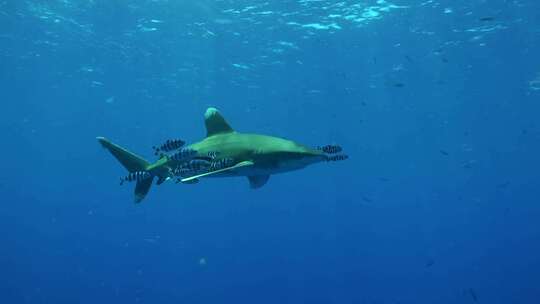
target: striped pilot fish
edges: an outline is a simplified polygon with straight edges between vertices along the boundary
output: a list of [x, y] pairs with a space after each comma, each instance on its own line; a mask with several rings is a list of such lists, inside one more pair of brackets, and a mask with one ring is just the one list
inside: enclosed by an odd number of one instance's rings
[[325, 153], [330, 154], [334, 154], [338, 153], [342, 151], [342, 147], [337, 145], [327, 145], [320, 147], [322, 146], [317, 147], [317, 150], [323, 151]]
[[147, 171], [136, 171], [128, 174], [127, 176], [123, 177], [120, 178], [120, 185], [123, 185], [125, 181], [126, 182], [137, 182], [145, 180], [150, 178], [153, 176]]
[[175, 176], [183, 178], [187, 177], [192, 176], [191, 171], [190, 169], [184, 166], [178, 166], [172, 170], [172, 174]]
[[183, 161], [187, 161], [191, 159], [197, 155], [197, 151], [193, 149], [189, 148], [185, 148], [181, 149], [177, 152], [169, 156], [169, 160], [170, 159], [181, 162]]
[[338, 155], [335, 155], [329, 156], [325, 159], [330, 162], [333, 161], [341, 161], [345, 160], [349, 158], [348, 155], [342, 154]]
[[218, 170], [230, 167], [234, 165], [234, 160], [231, 158], [225, 158], [214, 161], [210, 161], [203, 159], [194, 159], [181, 165], [177, 167], [172, 171], [173, 175], [181, 177], [187, 177], [195, 175]]
[[186, 177], [193, 176], [199, 174], [207, 172], [211, 169], [212, 162], [202, 159], [193, 159], [188, 161], [177, 167], [172, 171], [175, 176]]
[[185, 167], [189, 169], [193, 172], [197, 174], [203, 173], [208, 171], [211, 167], [212, 163], [210, 161], [202, 159], [193, 159], [186, 164]]
[[155, 155], [159, 155], [166, 152], [169, 152], [180, 149], [181, 147], [185, 145], [185, 141], [184, 141], [180, 139], [172, 139], [167, 140], [162, 144], [158, 146], [153, 146], [154, 153]]
[[231, 167], [235, 164], [234, 159], [230, 158], [222, 158], [218, 160], [216, 160], [211, 162], [210, 171], [214, 171], [219, 170], [226, 168]]

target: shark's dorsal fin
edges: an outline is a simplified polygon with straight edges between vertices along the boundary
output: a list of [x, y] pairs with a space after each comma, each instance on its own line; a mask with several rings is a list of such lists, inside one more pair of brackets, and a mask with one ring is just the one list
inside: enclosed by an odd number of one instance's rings
[[239, 168], [248, 166], [252, 166], [254, 163], [251, 161], [243, 161], [233, 166], [225, 168], [218, 170], [212, 171], [182, 179], [181, 182], [183, 183], [190, 182], [190, 181], [211, 175], [220, 173], [226, 171], [233, 170]]
[[255, 175], [253, 176], [248, 176], [248, 181], [249, 179], [250, 186], [252, 189], [256, 189], [260, 188], [266, 184], [270, 177], [270, 175]]
[[209, 137], [217, 134], [234, 132], [234, 131], [219, 112], [216, 108], [208, 108], [205, 114], [205, 123], [207, 131], [207, 137]]

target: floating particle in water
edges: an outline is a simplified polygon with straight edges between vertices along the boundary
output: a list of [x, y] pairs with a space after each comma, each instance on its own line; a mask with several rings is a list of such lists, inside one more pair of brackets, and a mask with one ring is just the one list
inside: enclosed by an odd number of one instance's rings
[[395, 66], [392, 68], [392, 70], [398, 72], [396, 71], [400, 71], [404, 70], [404, 68], [403, 64], [399, 64]]
[[95, 69], [91, 66], [84, 66], [80, 68], [80, 71], [88, 73], [91, 73], [95, 71]]
[[476, 303], [478, 303], [478, 297], [474, 289], [472, 288], [468, 288], [466, 292], [471, 296], [472, 300]]
[[496, 185], [496, 188], [499, 189], [505, 189], [510, 185], [510, 181], [507, 181]]
[[205, 33], [203, 35], [204, 38], [207, 38], [211, 36], [215, 36], [217, 35], [213, 32], [209, 30], [205, 29]]
[[146, 238], [142, 240], [148, 243], [154, 244], [158, 242], [159, 241], [155, 238]]
[[234, 22], [230, 19], [220, 18], [214, 20], [214, 23], [224, 25], [228, 24], [232, 24]]
[[233, 63], [232, 66], [236, 68], [247, 70], [250, 68], [246, 65], [245, 64]]
[[104, 101], [108, 104], [110, 104], [114, 103], [115, 99], [116, 98], [112, 96], [108, 98]]
[[158, 31], [158, 28], [154, 27], [152, 27], [140, 26], [139, 29], [142, 32], [151, 32]]
[[302, 26], [300, 27], [313, 29], [320, 30], [340, 29], [342, 27], [335, 23], [325, 24], [313, 23], [311, 23], [309, 24], [300, 25]]
[[364, 196], [361, 197], [362, 200], [367, 203], [371, 203], [373, 202], [373, 198], [372, 200], [371, 198], [364, 195]]
[[539, 73], [536, 78], [530, 81], [529, 82], [529, 86], [531, 90], [536, 91], [540, 91], [540, 73]]
[[466, 169], [472, 169], [476, 163], [476, 160], [466, 160], [468, 161], [464, 161], [461, 166]]
[[205, 266], [207, 265], [207, 261], [205, 257], [201, 257], [198, 262], [200, 266]]
[[496, 19], [493, 17], [488, 16], [486, 17], [479, 18], [479, 21], [484, 22], [488, 22], [493, 21]]

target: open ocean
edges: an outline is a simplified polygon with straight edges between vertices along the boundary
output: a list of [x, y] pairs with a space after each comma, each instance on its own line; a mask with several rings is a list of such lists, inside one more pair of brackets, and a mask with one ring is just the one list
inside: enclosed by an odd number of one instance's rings
[[[325, 304], [540, 304], [540, 0], [253, 0], [0, 0], [0, 172], [0, 303], [70, 303]], [[95, 139], [102, 135], [152, 161], [156, 160], [151, 147], [173, 137], [192, 143], [205, 137], [204, 114], [208, 107], [217, 107], [235, 130], [280, 136], [314, 147], [339, 143], [350, 158], [342, 162], [317, 164], [302, 170], [272, 176], [262, 189], [252, 190], [245, 178], [204, 179], [194, 186], [169, 182], [153, 187], [143, 203], [133, 204], [133, 184], [119, 186], [119, 178], [128, 173]]]

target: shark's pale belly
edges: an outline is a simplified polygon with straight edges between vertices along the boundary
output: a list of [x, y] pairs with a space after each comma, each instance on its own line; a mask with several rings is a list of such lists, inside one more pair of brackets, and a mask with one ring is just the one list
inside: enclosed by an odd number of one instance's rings
[[251, 167], [247, 167], [236, 170], [235, 175], [238, 176], [248, 176], [267, 175], [271, 175], [288, 172], [301, 169], [305, 167], [305, 166], [300, 167], [286, 166], [282, 166], [274, 168], [262, 168], [255, 166]]

